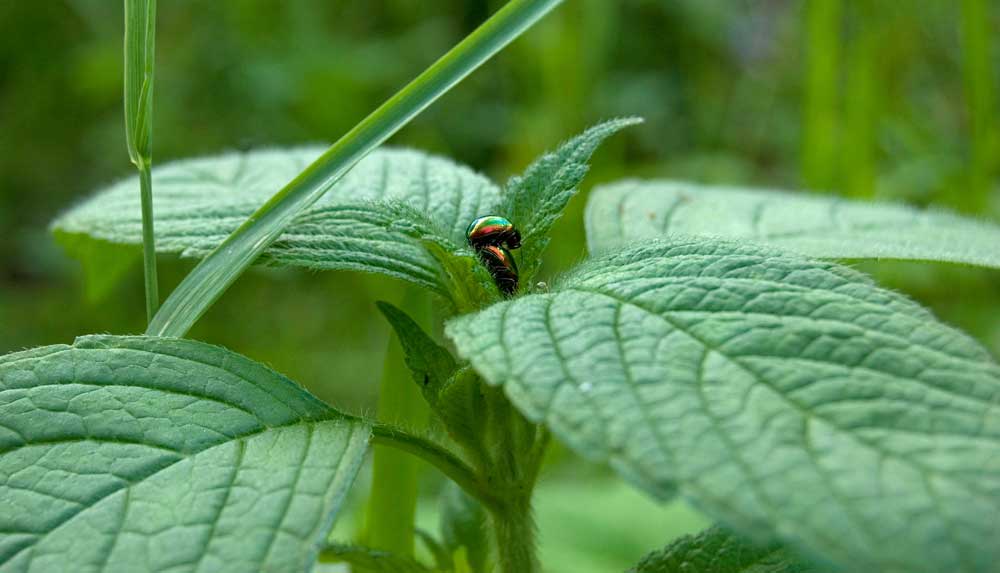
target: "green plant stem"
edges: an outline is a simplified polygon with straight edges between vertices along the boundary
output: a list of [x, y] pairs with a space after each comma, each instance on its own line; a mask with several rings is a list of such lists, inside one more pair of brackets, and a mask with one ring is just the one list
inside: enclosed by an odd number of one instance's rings
[[967, 193], [952, 200], [956, 207], [971, 212], [980, 212], [988, 206], [996, 161], [998, 137], [995, 114], [995, 77], [991, 54], [991, 34], [990, 3], [985, 0], [961, 0], [963, 75], [970, 136], [969, 180]]
[[805, 111], [803, 119], [802, 170], [805, 185], [815, 190], [830, 191], [835, 188], [835, 180], [838, 143], [838, 119], [837, 106], [842, 0], [808, 0], [806, 12], [806, 66]]
[[473, 469], [451, 452], [443, 447], [428, 440], [384, 424], [376, 424], [373, 428], [372, 444], [386, 446], [415, 455], [437, 468], [466, 492], [492, 511], [500, 510], [500, 502], [479, 479]]
[[[365, 545], [409, 557], [413, 557], [415, 534], [415, 521], [420, 469], [419, 462], [413, 456], [395, 449], [375, 449], [373, 456], [372, 490], [369, 497], [363, 539]], [[380, 385], [377, 415], [380, 422], [419, 431], [428, 424], [429, 408], [405, 363], [404, 351], [396, 335], [390, 334]], [[413, 286], [407, 286], [401, 306], [419, 323], [426, 324], [430, 304], [428, 296]]]
[[538, 472], [548, 439], [547, 431], [539, 429], [514, 409], [502, 391], [494, 388], [486, 395], [491, 413], [493, 464], [489, 471], [487, 480], [501, 502], [499, 507], [486, 507], [491, 513], [500, 569], [502, 573], [535, 573], [539, 568], [536, 555], [535, 530], [531, 509], [531, 501]]
[[149, 162], [143, 162], [139, 167], [141, 194], [144, 275], [147, 321], [152, 321], [159, 307], [159, 298], [154, 225], [152, 195], [151, 166]]
[[194, 269], [169, 296], [147, 329], [147, 335], [183, 336], [232, 283], [275, 241], [294, 218], [318, 199], [352, 167], [366, 155], [405, 125], [429, 105], [559, 4], [562, 0], [512, 0], [476, 30], [355, 127], [254, 213]]
[[875, 175], [876, 124], [878, 117], [879, 88], [877, 84], [880, 77], [876, 67], [880, 57], [879, 36], [884, 31], [877, 13], [878, 6], [876, 0], [854, 0], [852, 5], [855, 9], [854, 17], [855, 30], [847, 48], [846, 108], [845, 113], [846, 132], [850, 134], [850, 144], [843, 147], [844, 163], [845, 189], [848, 195], [859, 198], [873, 198], [875, 190]]
[[535, 552], [535, 526], [531, 515], [530, 496], [508, 501], [501, 512], [494, 512], [493, 517], [495, 536], [497, 545], [500, 571], [504, 573], [535, 573], [540, 569]]

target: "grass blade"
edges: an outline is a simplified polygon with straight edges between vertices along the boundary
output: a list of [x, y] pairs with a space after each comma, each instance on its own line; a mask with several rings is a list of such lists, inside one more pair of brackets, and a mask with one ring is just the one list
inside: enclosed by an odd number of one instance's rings
[[152, 108], [153, 98], [156, 0], [124, 0], [125, 19], [124, 66], [124, 100], [127, 146], [130, 159], [137, 167], [140, 177], [143, 238], [144, 272], [147, 318], [151, 323], [158, 308], [159, 302], [152, 200], [152, 185], [150, 172], [152, 160]]
[[183, 336], [204, 312], [281, 233], [296, 216], [320, 197], [359, 160], [387, 139], [448, 90], [526, 30], [563, 0], [512, 0], [507, 5], [334, 144], [331, 148], [268, 201], [193, 270], [170, 296], [149, 325], [147, 335]]

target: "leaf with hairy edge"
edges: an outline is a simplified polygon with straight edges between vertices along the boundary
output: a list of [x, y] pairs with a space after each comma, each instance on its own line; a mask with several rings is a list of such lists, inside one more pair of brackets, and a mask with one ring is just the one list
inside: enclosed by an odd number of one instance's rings
[[594, 260], [568, 276], [550, 293], [520, 297], [450, 321], [446, 331], [460, 353], [491, 384], [502, 385], [509, 398], [531, 420], [544, 423], [579, 454], [607, 461], [622, 474], [656, 494], [664, 491], [663, 482], [675, 481], [680, 491], [717, 519], [761, 540], [779, 538], [855, 570], [891, 573], [990, 571], [1000, 557], [1000, 368], [981, 346], [901, 295], [878, 288], [867, 277], [846, 268], [755, 245], [707, 239], [656, 241]]
[[[419, 228], [424, 235], [441, 227], [446, 239], [457, 245], [465, 245], [464, 232], [469, 222], [481, 212], [493, 210], [499, 201], [499, 189], [485, 177], [448, 160], [409, 150], [379, 149], [365, 158], [322, 198], [303, 213], [265, 253], [261, 262], [319, 269], [356, 270], [383, 273], [445, 293], [438, 264], [413, 237], [412, 225], [401, 219], [399, 229], [386, 226], [400, 210], [390, 205], [399, 201], [436, 224], [433, 230]], [[290, 180], [323, 151], [322, 146], [233, 153], [174, 162], [153, 169], [157, 251], [201, 258], [213, 250], [277, 189]], [[111, 243], [140, 244], [142, 235], [137, 178], [130, 178], [109, 187], [58, 218], [52, 226], [63, 243], [93, 239]]]
[[376, 303], [379, 310], [391, 325], [404, 351], [406, 364], [431, 407], [436, 406], [438, 393], [441, 388], [457, 370], [457, 364], [447, 349], [439, 345], [406, 313], [388, 302], [380, 301]]
[[512, 221], [522, 233], [522, 245], [519, 260], [523, 261], [521, 271], [522, 279], [526, 282], [531, 280], [538, 268], [541, 255], [549, 241], [548, 235], [551, 228], [578, 190], [578, 186], [589, 169], [588, 160], [606, 138], [625, 128], [643, 122], [641, 118], [632, 117], [612, 120], [597, 125], [563, 144], [555, 151], [544, 155], [529, 166], [523, 175], [511, 179], [506, 186], [499, 213]]
[[956, 215], [943, 210], [922, 210], [898, 204], [856, 201], [798, 193], [664, 181], [625, 181], [593, 189], [585, 214], [589, 250], [596, 253], [669, 234], [713, 236], [738, 240], [751, 240], [821, 258], [840, 259], [859, 259], [870, 258], [939, 261], [1000, 268], [1000, 226]]
[[359, 420], [337, 413], [287, 379], [257, 363], [221, 348], [186, 340], [133, 337], [88, 336], [71, 345], [48, 346], [0, 358], [0, 572], [47, 572], [71, 569], [81, 571], [305, 571], [312, 565], [366, 451], [370, 428]]
[[627, 573], [809, 573], [810, 569], [778, 545], [756, 546], [721, 528], [713, 527], [698, 534], [681, 537], [665, 548], [649, 554]]

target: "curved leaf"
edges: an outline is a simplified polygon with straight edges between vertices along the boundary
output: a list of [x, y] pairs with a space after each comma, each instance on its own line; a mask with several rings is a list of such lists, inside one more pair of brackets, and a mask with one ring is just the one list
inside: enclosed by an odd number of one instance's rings
[[[475, 216], [492, 210], [499, 201], [499, 189], [485, 177], [450, 161], [409, 150], [380, 149], [370, 154], [297, 219], [265, 253], [262, 262], [319, 269], [357, 270], [382, 273], [442, 291], [437, 262], [414, 240], [401, 231], [387, 227], [385, 208], [378, 202], [393, 199], [429, 215], [456, 244], [463, 245], [466, 226]], [[156, 245], [159, 252], [202, 258], [214, 249], [278, 189], [324, 151], [323, 146], [230, 153], [212, 157], [178, 161], [154, 168]], [[114, 243], [140, 244], [142, 236], [137, 177], [113, 185], [58, 218], [52, 225], [63, 241], [88, 238]]]
[[1000, 268], [1000, 226], [963, 217], [941, 210], [921, 210], [901, 205], [846, 200], [827, 196], [666, 181], [624, 181], [594, 189], [585, 212], [589, 250], [594, 253], [669, 234], [713, 236], [759, 242], [821, 258], [840, 259], [876, 258], [952, 262]]
[[648, 554], [628, 573], [808, 573], [810, 569], [789, 555], [787, 551], [776, 545], [756, 546], [721, 528], [713, 527], [695, 535], [685, 535], [665, 548]]
[[49, 346], [0, 358], [0, 572], [97, 571], [306, 571], [312, 564], [362, 460], [370, 431], [362, 422], [336, 413], [287, 379], [250, 360], [220, 348], [181, 339], [97, 336], [80, 338], [73, 346]]
[[843, 267], [761, 247], [704, 239], [671, 242], [656, 241], [590, 262], [569, 276], [551, 293], [522, 297], [449, 322], [447, 332], [461, 353], [491, 384], [502, 385], [510, 399], [531, 420], [543, 423], [580, 454], [607, 461], [622, 474], [655, 493], [667, 493], [670, 480], [713, 516], [759, 538], [779, 537], [854, 569], [890, 572], [989, 571], [1000, 559], [1000, 368], [982, 347], [965, 335], [936, 321], [928, 312], [906, 298], [875, 286], [868, 278]]
[[589, 161], [592, 155], [607, 138], [625, 128], [642, 122], [642, 118], [626, 117], [607, 121], [591, 127], [581, 134], [567, 141], [554, 151], [544, 154], [529, 166], [522, 175], [511, 178], [505, 189], [499, 213], [507, 217], [519, 227], [522, 234], [521, 272], [524, 283], [531, 280], [541, 263], [541, 256], [548, 243], [551, 229], [577, 191], [579, 185], [589, 170]]

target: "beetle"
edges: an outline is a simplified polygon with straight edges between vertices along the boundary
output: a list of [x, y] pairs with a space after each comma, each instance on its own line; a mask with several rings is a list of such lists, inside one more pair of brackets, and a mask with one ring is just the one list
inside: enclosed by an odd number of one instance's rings
[[496, 215], [479, 216], [471, 222], [466, 231], [467, 239], [471, 247], [477, 251], [487, 246], [496, 245], [509, 249], [518, 249], [521, 245], [521, 235], [512, 222], [504, 217]]
[[517, 290], [519, 278], [517, 266], [513, 257], [507, 248], [499, 245], [485, 245], [477, 251], [481, 260], [488, 270], [501, 293], [510, 297]]

